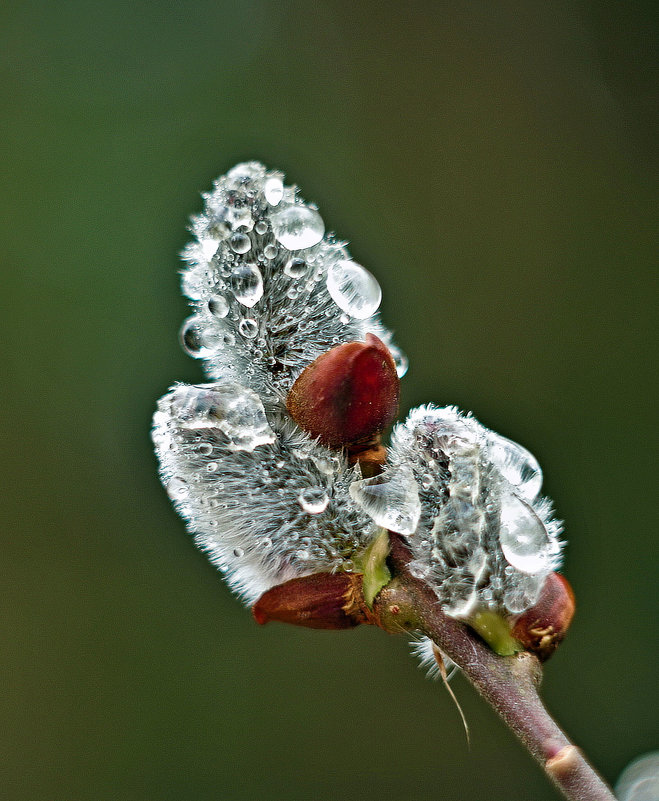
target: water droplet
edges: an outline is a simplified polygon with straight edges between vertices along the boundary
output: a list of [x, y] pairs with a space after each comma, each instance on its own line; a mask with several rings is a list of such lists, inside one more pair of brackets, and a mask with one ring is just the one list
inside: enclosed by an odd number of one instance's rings
[[296, 551], [295, 555], [299, 560], [304, 561], [308, 560], [310, 556], [309, 551], [305, 549], [301, 549], [297, 551]]
[[365, 319], [375, 313], [379, 307], [382, 296], [381, 288], [373, 275], [360, 265], [351, 260], [340, 260], [329, 268], [327, 276], [327, 288], [332, 298], [339, 307], [353, 318], [360, 319]]
[[349, 487], [350, 497], [379, 525], [387, 529], [406, 535], [414, 533], [419, 521], [421, 510], [418, 487], [410, 466], [403, 465], [390, 469], [376, 477], [354, 482]]
[[551, 542], [545, 527], [531, 507], [511, 492], [503, 495], [501, 502], [499, 539], [503, 554], [508, 563], [524, 573], [533, 574], [549, 568]]
[[227, 300], [221, 295], [213, 295], [208, 302], [208, 309], [213, 316], [219, 319], [225, 318], [228, 313], [229, 307]]
[[253, 451], [257, 446], [275, 442], [276, 436], [268, 424], [262, 402], [256, 393], [233, 381], [221, 384], [193, 385], [180, 385], [170, 394], [171, 416], [176, 418], [181, 427], [195, 431], [216, 428], [223, 432], [228, 441], [224, 446], [233, 451]]
[[307, 487], [299, 493], [298, 500], [302, 509], [310, 514], [318, 514], [324, 512], [329, 503], [328, 495], [322, 487]]
[[185, 320], [180, 332], [180, 339], [183, 349], [194, 358], [208, 358], [218, 351], [223, 345], [222, 334], [206, 320], [199, 316], [195, 315]]
[[290, 259], [284, 267], [284, 273], [293, 278], [300, 278], [306, 274], [308, 268], [307, 261], [296, 257]]
[[278, 252], [277, 248], [274, 244], [270, 244], [266, 245], [264, 249], [263, 254], [266, 259], [271, 259], [275, 258]]
[[258, 324], [254, 319], [250, 318], [245, 318], [240, 321], [239, 326], [239, 330], [241, 334], [245, 337], [249, 339], [255, 338], [258, 332]]
[[233, 551], [233, 555], [237, 558], [239, 558], [243, 557], [245, 552], [242, 548], [235, 548]]
[[263, 281], [262, 276], [258, 268], [253, 264], [245, 264], [237, 264], [232, 271], [230, 279], [231, 290], [238, 301], [243, 305], [249, 308], [253, 307], [263, 296]]
[[261, 540], [261, 546], [265, 549], [272, 547], [272, 540], [268, 537], [266, 537]]
[[322, 240], [324, 233], [324, 223], [318, 212], [306, 206], [291, 205], [281, 209], [271, 215], [271, 220], [274, 237], [287, 249], [293, 251], [311, 247], [317, 244]]
[[212, 445], [209, 443], [201, 443], [197, 448], [198, 453], [203, 456], [207, 456], [211, 454], [213, 449]]
[[659, 797], [659, 751], [654, 751], [643, 755], [635, 759], [624, 769], [615, 786], [615, 798], [621, 801], [656, 801]]
[[278, 175], [274, 175], [266, 179], [264, 186], [264, 195], [267, 202], [272, 206], [278, 205], [282, 199], [284, 190], [282, 177]]
[[401, 349], [394, 345], [389, 344], [388, 348], [394, 360], [397, 374], [400, 379], [407, 373], [409, 364], [407, 357]]
[[217, 462], [209, 462], [206, 466], [206, 468], [207, 472], [212, 473], [217, 472], [219, 466]]
[[541, 489], [543, 477], [541, 469], [535, 457], [522, 446], [515, 442], [493, 432], [489, 432], [487, 440], [487, 455], [506, 480], [516, 488], [516, 493], [526, 500], [531, 501], [536, 499]]
[[242, 254], [247, 253], [251, 248], [251, 242], [249, 237], [245, 233], [237, 232], [230, 237], [229, 243], [232, 249], [235, 253]]

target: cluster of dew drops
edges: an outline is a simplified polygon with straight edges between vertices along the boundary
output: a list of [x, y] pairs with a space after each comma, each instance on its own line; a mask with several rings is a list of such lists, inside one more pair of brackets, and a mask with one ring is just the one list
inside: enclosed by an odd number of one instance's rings
[[[192, 230], [197, 239], [184, 250], [183, 257], [189, 265], [182, 273], [182, 290], [192, 300], [197, 312], [184, 322], [180, 336], [183, 348], [190, 356], [207, 360], [211, 377], [222, 376], [224, 367], [238, 360], [249, 375], [261, 364], [269, 376], [284, 394], [298, 372], [318, 354], [341, 342], [363, 338], [363, 332], [372, 328], [365, 322], [378, 311], [382, 296], [379, 284], [371, 273], [351, 258], [344, 244], [325, 232], [325, 225], [315, 205], [303, 203], [294, 186], [284, 186], [283, 173], [268, 170], [256, 161], [238, 165], [217, 181], [213, 191], [205, 195], [205, 211], [193, 220]], [[389, 342], [400, 376], [407, 370], [407, 358]]]

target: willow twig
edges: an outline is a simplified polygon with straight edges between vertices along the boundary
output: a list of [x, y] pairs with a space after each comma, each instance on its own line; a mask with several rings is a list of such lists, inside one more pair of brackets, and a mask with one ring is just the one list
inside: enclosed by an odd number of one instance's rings
[[442, 651], [458, 665], [466, 677], [513, 731], [549, 777], [569, 801], [616, 801], [611, 790], [588, 762], [580, 749], [571, 742], [547, 711], [538, 693], [542, 672], [541, 665], [536, 656], [527, 652], [505, 657], [496, 654], [466, 626], [442, 613], [435, 594], [421, 581], [413, 577], [408, 569], [409, 553], [400, 538], [393, 536], [390, 563], [394, 578], [379, 594], [374, 605], [374, 622], [388, 632], [418, 631], [432, 639]]

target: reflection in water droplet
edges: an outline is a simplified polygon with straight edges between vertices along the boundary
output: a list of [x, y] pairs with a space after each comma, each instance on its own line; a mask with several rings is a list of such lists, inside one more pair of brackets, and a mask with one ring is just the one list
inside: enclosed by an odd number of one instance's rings
[[511, 492], [504, 495], [501, 501], [500, 522], [500, 529], [499, 534], [502, 551], [508, 563], [520, 571], [531, 574], [536, 573], [548, 568], [550, 555], [549, 549], [551, 544], [547, 531], [535, 512], [523, 501]]
[[278, 251], [276, 245], [270, 243], [270, 244], [266, 245], [263, 251], [263, 255], [264, 255], [266, 259], [272, 259], [276, 257]]
[[232, 249], [235, 253], [242, 254], [247, 253], [251, 248], [251, 242], [249, 236], [243, 233], [239, 232], [233, 234], [230, 238], [229, 243]]
[[312, 247], [322, 240], [324, 233], [324, 223], [318, 212], [305, 206], [291, 205], [281, 209], [271, 215], [271, 221], [274, 236], [283, 246], [292, 251]]
[[489, 432], [487, 439], [487, 454], [491, 461], [499, 470], [504, 478], [516, 488], [517, 494], [529, 501], [535, 500], [540, 492], [543, 478], [541, 469], [535, 457], [522, 446], [515, 442], [493, 432]]
[[328, 271], [327, 278], [327, 288], [332, 298], [339, 307], [353, 318], [364, 319], [375, 313], [379, 307], [382, 296], [381, 288], [373, 275], [360, 265], [351, 260], [342, 260], [332, 265]]
[[208, 302], [208, 308], [211, 314], [220, 320], [228, 315], [229, 307], [227, 300], [221, 295], [213, 295]]
[[294, 257], [289, 260], [284, 267], [284, 273], [293, 278], [300, 278], [306, 274], [308, 267], [306, 262], [302, 259]]
[[258, 326], [257, 322], [253, 319], [249, 318], [245, 318], [240, 321], [239, 326], [239, 330], [242, 335], [247, 338], [251, 339], [255, 338], [258, 332]]
[[318, 514], [324, 512], [329, 503], [329, 499], [325, 490], [321, 487], [307, 487], [302, 490], [298, 496], [298, 500], [302, 509], [310, 514]]
[[405, 465], [390, 469], [376, 477], [354, 482], [350, 485], [349, 491], [352, 498], [379, 525], [387, 529], [406, 535], [414, 533], [419, 521], [421, 510], [418, 487], [411, 468]]
[[263, 295], [263, 281], [261, 273], [256, 265], [243, 263], [236, 265], [232, 271], [230, 278], [231, 290], [238, 301], [245, 306], [251, 308], [260, 300]]

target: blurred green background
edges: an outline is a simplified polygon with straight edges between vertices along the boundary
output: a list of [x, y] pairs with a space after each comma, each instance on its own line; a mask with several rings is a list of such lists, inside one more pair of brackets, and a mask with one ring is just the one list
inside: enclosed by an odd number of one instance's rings
[[449, 695], [417, 670], [405, 643], [370, 629], [335, 634], [256, 625], [187, 537], [157, 480], [148, 427], [156, 400], [174, 380], [200, 381], [201, 367], [180, 352], [176, 334], [187, 309], [178, 289], [178, 253], [187, 240], [186, 224], [212, 179], [240, 160], [256, 158], [285, 171], [384, 287], [383, 315], [412, 364], [403, 386], [403, 412], [420, 402], [456, 403], [538, 455], [569, 539], [565, 569], [580, 603], [572, 634], [546, 669], [545, 692], [550, 708], [611, 782], [631, 758], [657, 746], [656, 665], [649, 656], [656, 637], [654, 386], [653, 222], [656, 193], [653, 131], [656, 35], [650, 2], [264, 2], [21, 2], [1, 11], [3, 313], [3, 594], [2, 797], [14, 801], [272, 799], [547, 801], [558, 797], [528, 756], [460, 677], [453, 684], [472, 728], [471, 752]]

